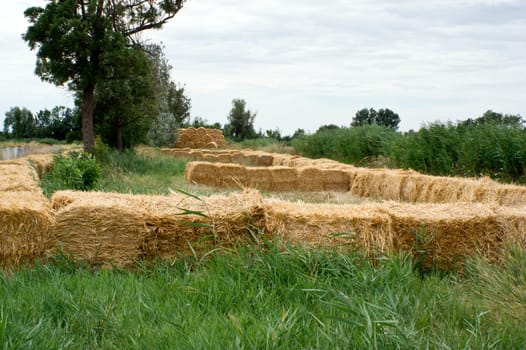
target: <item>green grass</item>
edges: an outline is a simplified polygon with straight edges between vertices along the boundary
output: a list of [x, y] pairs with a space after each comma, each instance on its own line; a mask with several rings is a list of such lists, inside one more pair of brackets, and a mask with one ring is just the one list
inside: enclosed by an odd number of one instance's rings
[[526, 257], [525, 252], [516, 252], [511, 266], [495, 267], [481, 261], [474, 261], [466, 276], [429, 274], [422, 278], [406, 257], [389, 257], [373, 264], [359, 254], [268, 245], [265, 250], [258, 247], [239, 248], [235, 251], [210, 253], [207, 257], [196, 257], [137, 266], [135, 270], [97, 269], [59, 257], [53, 264], [39, 265], [0, 275], [0, 343], [7, 349], [24, 348], [115, 349], [426, 349], [520, 349], [526, 347], [524, 314], [516, 314], [517, 304], [525, 311], [524, 288], [521, 297], [500, 287], [498, 308], [492, 306], [493, 299], [487, 297], [488, 279], [515, 278], [517, 272], [521, 273], [520, 288], [525, 287]]

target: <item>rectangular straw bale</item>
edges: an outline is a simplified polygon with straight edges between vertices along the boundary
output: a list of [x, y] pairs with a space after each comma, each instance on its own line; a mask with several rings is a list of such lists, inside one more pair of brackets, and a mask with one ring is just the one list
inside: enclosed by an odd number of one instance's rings
[[297, 169], [298, 185], [298, 191], [309, 192], [319, 192], [324, 191], [324, 179], [322, 170], [316, 167], [301, 167]]
[[323, 169], [322, 171], [324, 191], [347, 192], [350, 190], [350, 177], [347, 172], [335, 169]]
[[243, 162], [244, 156], [242, 152], [240, 151], [230, 151], [229, 153], [231, 157], [233, 163], [242, 164]]
[[522, 206], [526, 205], [526, 186], [508, 185], [500, 185], [495, 188], [495, 196], [498, 200], [497, 201], [500, 205], [509, 206]]
[[246, 167], [247, 177], [247, 181], [246, 185], [252, 188], [256, 188], [262, 191], [270, 191], [271, 189], [272, 175], [272, 171], [270, 167]]
[[160, 152], [163, 154], [167, 155], [171, 155], [172, 153], [172, 148], [162, 148], [161, 147]]
[[467, 205], [463, 203], [437, 204], [422, 204], [416, 205], [392, 203], [387, 208], [391, 218], [391, 231], [396, 235], [394, 248], [398, 250], [411, 251], [415, 254], [426, 259], [426, 263], [430, 264], [433, 260], [439, 262], [442, 267], [450, 267], [459, 265], [466, 256], [477, 254], [481, 254], [487, 258], [496, 259], [497, 248], [503, 237], [504, 233], [498, 217], [492, 207], [478, 203]]
[[[78, 258], [94, 262], [110, 263], [122, 266], [131, 264], [138, 259], [158, 257], [164, 258], [190, 254], [192, 248], [201, 254], [210, 249], [212, 245], [229, 245], [250, 238], [247, 228], [265, 226], [261, 223], [264, 218], [260, 203], [262, 197], [252, 192], [228, 196], [213, 196], [199, 200], [178, 194], [169, 196], [143, 196], [119, 194], [106, 194], [87, 192], [77, 193], [70, 192], [61, 194], [62, 197], [71, 196], [70, 204], [60, 209], [57, 215], [55, 238], [64, 251]], [[198, 212], [206, 215], [184, 214], [183, 210]]]
[[393, 244], [390, 232], [390, 219], [388, 215], [373, 205], [345, 205], [323, 204], [293, 203], [272, 199], [264, 200], [264, 205], [266, 216], [266, 231], [275, 234], [286, 241], [319, 247], [320, 246], [349, 245], [356, 248], [364, 249], [370, 253], [390, 250]]
[[351, 172], [347, 172], [350, 177], [350, 190], [351, 194], [362, 197], [378, 199], [385, 199], [383, 196], [384, 189], [386, 185], [385, 180], [385, 171], [381, 169], [374, 169], [356, 168]]
[[189, 153], [190, 156], [196, 161], [202, 161], [204, 158], [203, 152], [200, 150], [191, 150]]
[[246, 167], [238, 164], [231, 164], [218, 163], [216, 166], [216, 171], [215, 176], [219, 176], [220, 180], [220, 187], [231, 187], [238, 188], [246, 185], [248, 180], [247, 175]]
[[214, 163], [218, 161], [216, 155], [207, 153], [205, 153], [204, 152], [202, 161], [210, 162]]
[[274, 157], [272, 154], [268, 153], [259, 153], [256, 162], [257, 167], [258, 166], [272, 166]]
[[50, 153], [48, 154], [36, 154], [25, 157], [31, 165], [31, 166], [35, 168], [37, 172], [39, 177], [42, 177], [42, 175], [51, 170], [53, 166], [54, 160], [54, 154]]
[[35, 169], [29, 164], [27, 160], [20, 160], [16, 161], [0, 161], [0, 191], [32, 191], [41, 192], [38, 182], [38, 175]]
[[213, 163], [197, 161], [187, 163], [185, 170], [185, 181], [188, 183], [210, 186], [219, 186], [221, 183], [220, 177], [217, 171], [217, 167]]
[[51, 234], [55, 221], [50, 205], [49, 201], [40, 193], [25, 191], [4, 191], [0, 193], [0, 264], [18, 263], [22, 259], [32, 259], [43, 256], [45, 252], [52, 245]]
[[182, 159], [193, 159], [192, 155], [190, 153], [190, 149], [186, 148], [181, 148], [183, 149], [172, 149], [171, 153], [175, 158]]
[[293, 167], [299, 167], [297, 168], [304, 167], [314, 167], [314, 160], [304, 157], [300, 157], [293, 159], [292, 164]]
[[221, 153], [217, 155], [217, 161], [221, 163], [232, 163], [232, 157], [228, 154], [223, 154]]
[[275, 166], [270, 168], [272, 176], [271, 191], [281, 192], [282, 191], [298, 191], [298, 178], [296, 168]]
[[273, 166], [284, 166], [289, 160], [292, 156], [287, 154], [274, 154], [273, 161]]

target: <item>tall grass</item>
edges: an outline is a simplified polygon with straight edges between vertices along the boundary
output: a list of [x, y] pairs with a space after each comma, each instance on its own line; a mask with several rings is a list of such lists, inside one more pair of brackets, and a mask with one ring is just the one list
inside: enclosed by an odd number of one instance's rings
[[[474, 261], [468, 276], [427, 274], [423, 277], [413, 268], [410, 258], [403, 256], [387, 257], [373, 264], [356, 252], [345, 253], [296, 247], [280, 247], [270, 244], [265, 248], [251, 247], [176, 260], [145, 265], [138, 264], [135, 270], [100, 270], [59, 257], [54, 264], [38, 265], [7, 274], [0, 272], [0, 343], [6, 348], [42, 348], [211, 349], [353, 349], [519, 349], [525, 347], [524, 318], [516, 314], [518, 306], [524, 310], [525, 302], [522, 294], [500, 288], [498, 294], [486, 293], [488, 280], [503, 279], [516, 279], [526, 273], [526, 254], [518, 251], [507, 267], [490, 266], [482, 261]], [[496, 307], [491, 304], [496, 298], [501, 302]]]
[[352, 164], [368, 166], [376, 166], [381, 158], [380, 165], [401, 168], [410, 168], [427, 174], [447, 176], [466, 176], [473, 177], [486, 176], [506, 182], [526, 183], [526, 131], [523, 127], [491, 123], [473, 124], [433, 123], [424, 126], [416, 132], [399, 133], [377, 126], [370, 126], [324, 130], [300, 139], [293, 140], [293, 145], [300, 154], [316, 158], [325, 157]]

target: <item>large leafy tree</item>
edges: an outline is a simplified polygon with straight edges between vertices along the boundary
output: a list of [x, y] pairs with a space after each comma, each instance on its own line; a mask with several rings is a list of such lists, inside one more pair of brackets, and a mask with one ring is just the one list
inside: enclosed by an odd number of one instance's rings
[[232, 108], [227, 118], [229, 123], [225, 126], [226, 134], [230, 136], [237, 141], [241, 141], [245, 139], [255, 138], [257, 136], [256, 132], [254, 128], [254, 121], [256, 114], [247, 109], [246, 101], [242, 99], [234, 99], [232, 102]]
[[80, 97], [84, 149], [92, 152], [94, 143], [93, 117], [96, 104], [96, 89], [102, 81], [123, 78], [117, 76], [116, 68], [130, 63], [125, 60], [137, 58], [129, 52], [130, 47], [139, 43], [138, 35], [145, 30], [160, 28], [177, 14], [186, 0], [50, 0], [46, 7], [29, 7], [24, 14], [31, 23], [23, 37], [31, 49], [37, 49], [36, 74], [44, 80], [57, 85], [67, 84]]
[[383, 126], [395, 130], [397, 130], [400, 122], [400, 118], [398, 114], [387, 108], [376, 111], [375, 109], [371, 108], [369, 109], [365, 108], [356, 112], [355, 116], [351, 124], [352, 126], [375, 125]]
[[36, 129], [36, 124], [35, 119], [32, 113], [28, 109], [24, 108], [17, 107], [13, 107], [5, 114], [4, 125], [4, 131], [5, 135], [10, 135], [14, 138], [29, 138], [33, 137]]

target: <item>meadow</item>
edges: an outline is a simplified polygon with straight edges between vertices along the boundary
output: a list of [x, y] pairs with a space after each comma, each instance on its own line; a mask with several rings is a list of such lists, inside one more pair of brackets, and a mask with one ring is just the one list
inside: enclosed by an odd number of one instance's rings
[[[340, 250], [293, 245], [276, 239], [255, 243], [249, 240], [233, 247], [219, 247], [168, 260], [137, 261], [127, 268], [88, 264], [65, 254], [58, 254], [48, 260], [1, 271], [0, 279], [0, 343], [5, 349], [26, 348], [145, 348], [188, 349], [217, 348], [258, 349], [265, 348], [346, 349], [350, 348], [391, 349], [520, 349], [526, 346], [525, 324], [526, 312], [526, 252], [515, 246], [506, 247], [496, 264], [479, 257], [468, 258], [461, 269], [444, 270], [428, 268], [408, 253], [371, 255], [352, 249]], [[196, 196], [208, 194], [215, 189], [186, 184], [184, 180], [185, 161], [157, 153], [106, 151], [100, 154], [102, 175], [94, 189], [126, 193], [166, 194], [177, 188]], [[43, 177], [42, 186], [49, 196], [62, 185], [52, 175]]]

